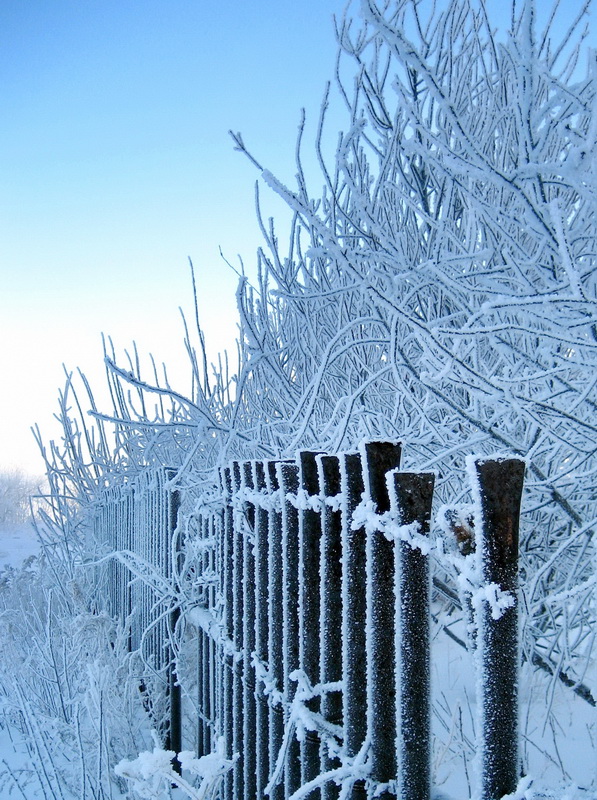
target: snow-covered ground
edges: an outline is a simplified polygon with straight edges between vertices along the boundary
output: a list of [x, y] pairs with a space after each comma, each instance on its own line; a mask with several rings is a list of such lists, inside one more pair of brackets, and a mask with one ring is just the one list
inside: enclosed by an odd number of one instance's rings
[[0, 799], [25, 797], [28, 800], [36, 800], [44, 797], [42, 788], [35, 771], [32, 767], [26, 745], [15, 728], [6, 724], [3, 719], [0, 723]]
[[[597, 735], [597, 715], [594, 708], [570, 689], [541, 670], [531, 669], [526, 662], [520, 672], [519, 694], [520, 702], [520, 754], [529, 776], [521, 784], [517, 799], [552, 798], [571, 800], [594, 800], [597, 796], [594, 785], [597, 768], [595, 743]], [[446, 636], [440, 635], [432, 646], [432, 690], [435, 697], [433, 722], [434, 734], [434, 784], [438, 792], [450, 798], [475, 796], [477, 765], [475, 755], [478, 725], [475, 671], [471, 656]], [[585, 677], [590, 689], [595, 693], [594, 674]], [[562, 788], [562, 774], [569, 783], [568, 788]]]
[[39, 546], [33, 526], [29, 523], [23, 524], [0, 524], [0, 571], [8, 566], [17, 567], [21, 565], [25, 559], [33, 555], [37, 555], [39, 551]]

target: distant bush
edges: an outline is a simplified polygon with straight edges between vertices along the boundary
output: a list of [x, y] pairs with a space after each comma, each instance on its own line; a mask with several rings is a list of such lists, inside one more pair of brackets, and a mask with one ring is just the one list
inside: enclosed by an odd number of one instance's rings
[[39, 492], [40, 479], [26, 474], [19, 469], [0, 471], [0, 524], [18, 524], [26, 522], [30, 517], [30, 497]]

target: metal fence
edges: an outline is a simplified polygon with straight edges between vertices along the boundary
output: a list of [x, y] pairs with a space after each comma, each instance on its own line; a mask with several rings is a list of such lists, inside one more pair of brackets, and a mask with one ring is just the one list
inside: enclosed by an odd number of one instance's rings
[[[234, 766], [222, 784], [225, 800], [309, 798], [331, 800], [341, 796], [397, 796], [411, 800], [431, 796], [430, 647], [429, 623], [431, 590], [429, 532], [435, 475], [399, 471], [401, 448], [397, 442], [365, 442], [360, 452], [334, 455], [302, 451], [294, 461], [235, 462], [221, 471], [216, 500], [194, 510], [196, 582], [203, 587], [194, 604], [181, 610], [197, 634], [193, 668], [197, 731], [195, 745], [201, 755], [209, 753], [220, 739]], [[483, 798], [498, 798], [515, 790], [519, 775], [517, 675], [519, 662], [517, 581], [518, 525], [524, 465], [514, 458], [476, 462], [474, 480], [479, 510], [475, 538], [482, 584], [477, 602], [477, 656], [482, 723], [478, 741]], [[159, 479], [145, 478], [146, 485], [104, 500], [97, 531], [114, 524], [113, 549], [131, 550], [172, 577], [172, 538], [178, 501], [166, 487], [167, 472]], [[169, 665], [168, 690], [172, 712], [168, 743], [176, 750], [181, 741], [180, 696], [173, 693], [176, 675], [189, 665], [174, 664], [166, 639], [174, 621], [162, 596], [138, 578], [125, 590], [132, 576], [122, 556], [110, 578], [111, 611], [133, 618], [132, 646], [152, 649], [156, 664]]]
[[101, 559], [98, 583], [101, 595], [98, 606], [128, 625], [130, 650], [140, 653], [145, 670], [140, 679], [143, 691], [150, 682], [158, 688], [148, 693], [147, 700], [167, 747], [180, 750], [180, 688], [177, 684], [174, 666], [174, 652], [170, 643], [180, 610], [172, 602], [173, 565], [176, 547], [175, 535], [180, 501], [179, 492], [170, 490], [168, 483], [177, 473], [172, 469], [161, 469], [139, 474], [134, 481], [104, 489], [94, 507], [93, 526], [94, 544], [113, 556], [107, 560]]

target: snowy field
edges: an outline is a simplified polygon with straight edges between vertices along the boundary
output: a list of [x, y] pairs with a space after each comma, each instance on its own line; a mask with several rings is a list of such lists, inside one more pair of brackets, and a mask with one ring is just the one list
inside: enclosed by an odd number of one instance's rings
[[[521, 783], [520, 798], [551, 797], [573, 800], [597, 798], [597, 791], [593, 788], [597, 773], [596, 750], [597, 724], [595, 709], [562, 684], [541, 671], [528, 669], [524, 664], [520, 676], [520, 749], [529, 777]], [[478, 717], [474, 668], [469, 654], [447, 637], [441, 636], [434, 642], [432, 684], [435, 697], [433, 723], [435, 738], [433, 766], [435, 788], [450, 798], [475, 796], [475, 730]], [[553, 793], [553, 787], [559, 785], [563, 773], [571, 783], [567, 791]], [[594, 694], [597, 687], [594, 672], [588, 683]], [[556, 723], [547, 714], [550, 706]]]
[[4, 570], [7, 567], [19, 567], [28, 557], [37, 555], [39, 551], [39, 544], [37, 540], [34, 528], [30, 523], [24, 524], [0, 524], [0, 570]]

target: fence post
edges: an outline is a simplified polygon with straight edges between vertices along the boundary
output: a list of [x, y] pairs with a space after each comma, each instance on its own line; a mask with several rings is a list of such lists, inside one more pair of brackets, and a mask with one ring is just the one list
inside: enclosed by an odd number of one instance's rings
[[[344, 748], [346, 758], [353, 759], [357, 756], [365, 741], [367, 733], [367, 663], [366, 630], [366, 537], [364, 529], [353, 530], [351, 526], [354, 511], [361, 501], [364, 489], [362, 461], [359, 453], [347, 453], [340, 456], [342, 504], [341, 508], [342, 528], [342, 605], [343, 609], [342, 632], [342, 661], [345, 686], [343, 694]], [[353, 800], [362, 800], [366, 795], [364, 781], [360, 780], [354, 783], [352, 790]]]
[[[281, 507], [277, 507], [272, 503], [268, 512], [268, 565], [269, 569], [268, 582], [268, 644], [270, 679], [281, 698], [284, 685], [283, 643], [283, 601], [282, 532], [282, 516]], [[271, 774], [275, 766], [283, 742], [284, 728], [284, 716], [283, 707], [278, 698], [270, 695], [269, 716], [269, 762]], [[266, 487], [269, 497], [280, 494], [275, 461], [266, 461], [265, 466]], [[278, 781], [270, 790], [270, 800], [282, 800], [284, 793], [284, 785]]]
[[[126, 524], [121, 534], [120, 540], [118, 544], [118, 549], [132, 549], [133, 543], [134, 517], [134, 487], [131, 482], [127, 493], [126, 510]], [[127, 568], [121, 564], [120, 569], [121, 580], [124, 582], [124, 604], [125, 614], [123, 621], [130, 619], [133, 611], [132, 589]], [[128, 651], [132, 652], [132, 623], [128, 633]]]
[[244, 785], [243, 700], [243, 665], [241, 656], [244, 644], [243, 633], [243, 619], [244, 545], [243, 526], [240, 519], [240, 512], [238, 508], [238, 495], [241, 484], [241, 470], [239, 462], [233, 461], [231, 467], [234, 514], [233, 533], [233, 640], [237, 658], [234, 659], [233, 688], [233, 752], [238, 756], [235, 761], [233, 769], [233, 800], [241, 800], [244, 794], [243, 789]]
[[[244, 510], [243, 533], [244, 538], [243, 563], [243, 678], [243, 733], [244, 755], [244, 800], [255, 800], [256, 792], [256, 745], [255, 738], [256, 726], [255, 669], [252, 663], [252, 655], [255, 649], [255, 550], [254, 533], [256, 513], [254, 503], [244, 500]], [[254, 490], [252, 463], [248, 461], [241, 464], [241, 488], [249, 491]]]
[[[204, 680], [206, 704], [205, 737], [207, 752], [212, 752], [215, 741], [215, 726], [217, 715], [215, 684], [216, 663], [216, 644], [212, 635], [205, 631], [205, 650], [206, 658], [204, 672]], [[208, 513], [205, 518], [204, 533], [206, 541], [205, 555], [204, 556], [207, 573], [210, 577], [207, 584], [205, 595], [206, 607], [210, 614], [215, 607], [215, 587], [213, 582], [216, 566], [216, 554], [215, 550], [216, 532], [216, 521], [213, 513]]]
[[[396, 695], [395, 672], [395, 641], [394, 542], [388, 540], [377, 530], [367, 531], [367, 677], [368, 695], [367, 712], [368, 730], [371, 743], [371, 777], [375, 782], [384, 784], [396, 779]], [[363, 444], [364, 464], [365, 494], [374, 502], [378, 515], [390, 511], [390, 503], [386, 480], [386, 473], [397, 468], [400, 462], [401, 448], [400, 443], [374, 441]], [[381, 797], [391, 797], [390, 792], [382, 792]]]
[[[209, 727], [210, 753], [214, 749], [216, 741], [217, 727], [220, 711], [220, 691], [221, 683], [219, 671], [220, 658], [218, 652], [218, 646], [213, 636], [208, 634], [209, 654], [210, 723]], [[209, 553], [209, 567], [211, 575], [208, 596], [208, 605], [209, 613], [213, 614], [216, 610], [220, 595], [215, 577], [221, 569], [219, 547], [219, 531], [221, 520], [221, 516], [213, 511], [209, 514], [209, 535], [211, 542]]]
[[[173, 648], [169, 644], [168, 649], [169, 664], [168, 671], [169, 717], [169, 728], [166, 740], [166, 749], [179, 753], [182, 749], [181, 687], [177, 680], [176, 668]], [[176, 534], [178, 523], [178, 514], [181, 502], [180, 491], [167, 489], [167, 512], [168, 518], [167, 535], [165, 545], [167, 549], [166, 557], [167, 573], [168, 578], [171, 582], [177, 565], [171, 562], [175, 551], [177, 557], [180, 550], [180, 539], [177, 543], [176, 551], [171, 550], [171, 542]], [[169, 622], [170, 634], [173, 635], [180, 616], [180, 607], [175, 607], [170, 614]], [[173, 479], [176, 474], [176, 470], [167, 469], [164, 474], [167, 481]]]
[[[277, 475], [282, 498], [282, 530], [283, 630], [284, 697], [286, 705], [289, 709], [295, 694], [295, 684], [289, 680], [289, 674], [299, 668], [299, 631], [298, 618], [299, 594], [298, 576], [299, 562], [298, 535], [298, 512], [288, 496], [296, 495], [299, 484], [298, 467], [295, 463], [279, 462], [277, 466]], [[292, 737], [289, 743], [285, 764], [284, 779], [285, 795], [286, 799], [301, 786], [300, 744], [296, 738]], [[289, 724], [288, 715], [285, 714], [285, 725]]]
[[[320, 559], [321, 513], [308, 506], [310, 498], [315, 498], [319, 493], [319, 484], [316, 459], [317, 453], [309, 451], [303, 451], [298, 454], [299, 472], [299, 482], [305, 501], [299, 515], [299, 657], [300, 667], [307, 676], [312, 686], [319, 683], [320, 677]], [[320, 765], [320, 738], [317, 731], [306, 730], [301, 746], [301, 784], [304, 785], [318, 776]], [[319, 698], [312, 698], [308, 703], [308, 708], [313, 712], [319, 712]], [[317, 788], [306, 796], [314, 799], [320, 796], [320, 792]]]
[[[254, 574], [255, 590], [255, 654], [264, 666], [269, 661], [268, 640], [268, 514], [264, 505], [255, 504], [255, 570]], [[256, 731], [257, 735], [256, 754], [256, 797], [263, 798], [263, 791], [268, 782], [269, 768], [269, 717], [268, 704], [264, 683], [256, 678]], [[253, 481], [256, 491], [262, 493], [266, 488], [265, 468], [263, 462], [256, 460], [253, 464]]]
[[[398, 797], [402, 800], [429, 800], [431, 787], [430, 635], [430, 578], [428, 553], [411, 541], [397, 541], [396, 552], [396, 644], [397, 666], [396, 670], [398, 735]], [[397, 524], [403, 526], [418, 523], [417, 535], [426, 537], [429, 533], [435, 475], [393, 472], [388, 475], [388, 485], [392, 509], [398, 517]]]
[[[321, 539], [320, 578], [321, 589], [320, 593], [321, 619], [320, 642], [320, 680], [322, 684], [342, 681], [342, 551], [341, 547], [342, 529], [340, 508], [330, 504], [327, 500], [335, 500], [340, 492], [340, 466], [338, 457], [329, 455], [319, 455], [317, 459], [320, 491], [324, 504], [321, 523], [322, 533]], [[340, 726], [342, 722], [342, 692], [335, 691], [323, 693], [321, 699], [321, 716], [329, 723]], [[322, 742], [321, 753], [321, 773], [340, 766], [340, 761], [331, 755], [326, 744]], [[327, 782], [321, 789], [322, 800], [334, 800], [338, 797], [339, 789], [335, 783]]]
[[[200, 629], [199, 634], [200, 645], [199, 649], [200, 661], [199, 669], [201, 717], [200, 721], [201, 731], [201, 744], [203, 754], [208, 754], [211, 750], [211, 733], [209, 721], [212, 715], [212, 708], [210, 686], [210, 662], [212, 638], [206, 631]], [[204, 543], [201, 558], [201, 572], [208, 575], [210, 555], [207, 545], [210, 535], [210, 520], [209, 516], [199, 515], [199, 535]], [[209, 589], [206, 585], [202, 591], [202, 603], [205, 608], [209, 608]]]
[[[478, 607], [479, 627], [477, 654], [481, 680], [481, 695], [479, 701], [482, 742], [480, 758], [481, 768], [481, 797], [485, 800], [496, 800], [515, 791], [519, 775], [518, 724], [518, 676], [520, 660], [518, 634], [518, 555], [520, 507], [524, 477], [525, 464], [521, 459], [478, 460], [474, 462], [476, 489], [480, 506], [480, 535], [477, 545], [479, 555], [481, 576], [486, 594]], [[511, 603], [500, 607], [499, 599]]]
[[[223, 539], [223, 566], [224, 570], [223, 587], [223, 616], [225, 636], [229, 641], [233, 641], [234, 619], [234, 556], [233, 548], [234, 538], [232, 492], [232, 474], [230, 466], [220, 470], [220, 481], [224, 502]], [[233, 685], [234, 662], [232, 654], [224, 652], [223, 657], [223, 712], [222, 727], [225, 745], [224, 753], [227, 759], [232, 759], [234, 754], [233, 745], [233, 712], [234, 708]], [[233, 800], [233, 773], [229, 770], [224, 777], [224, 800]]]

